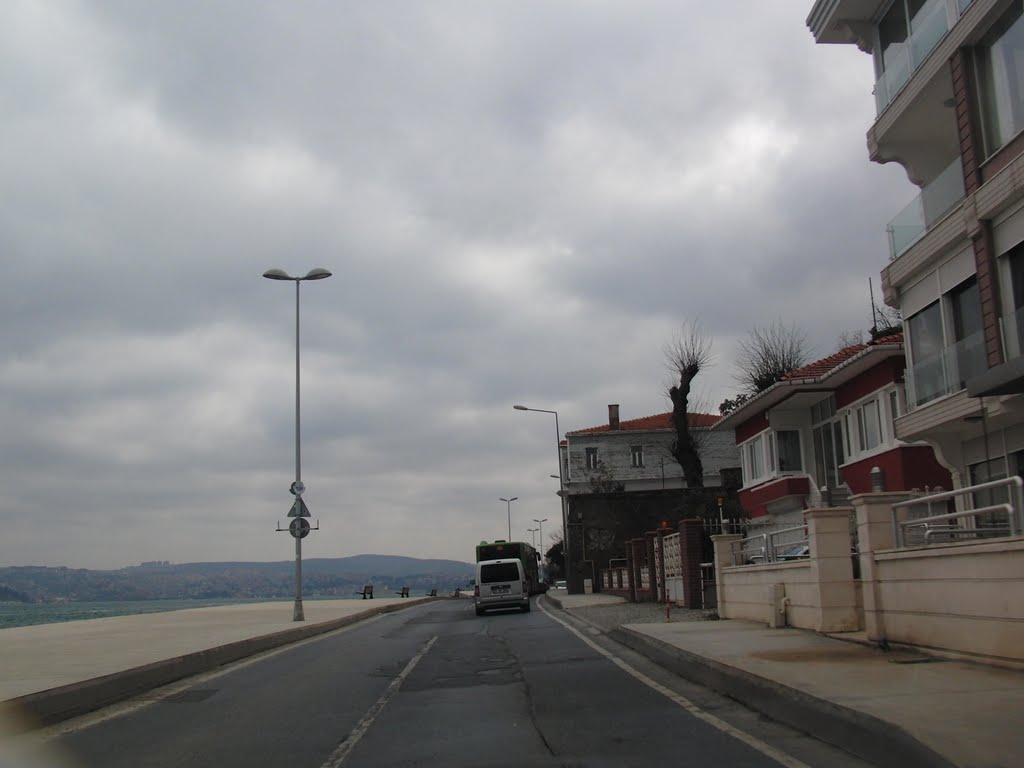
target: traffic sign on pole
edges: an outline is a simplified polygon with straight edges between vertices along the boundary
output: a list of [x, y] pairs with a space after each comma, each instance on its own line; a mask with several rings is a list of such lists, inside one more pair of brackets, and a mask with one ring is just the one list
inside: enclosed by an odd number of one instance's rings
[[301, 497], [297, 497], [287, 517], [304, 518], [311, 516], [307, 506]]
[[289, 525], [289, 531], [294, 538], [299, 539], [306, 537], [311, 529], [308, 521], [303, 518], [295, 518]]

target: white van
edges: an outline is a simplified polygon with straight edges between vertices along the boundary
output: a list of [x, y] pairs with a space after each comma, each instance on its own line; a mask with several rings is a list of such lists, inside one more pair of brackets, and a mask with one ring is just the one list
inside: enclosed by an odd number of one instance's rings
[[496, 608], [512, 608], [517, 607], [524, 612], [530, 611], [529, 587], [522, 564], [519, 559], [500, 559], [477, 562], [474, 595], [475, 610], [478, 616], [483, 615], [486, 610]]

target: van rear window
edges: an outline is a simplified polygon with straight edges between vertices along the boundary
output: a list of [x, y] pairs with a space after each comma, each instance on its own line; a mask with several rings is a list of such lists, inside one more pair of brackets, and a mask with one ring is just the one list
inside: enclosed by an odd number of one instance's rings
[[518, 563], [516, 560], [505, 563], [490, 564], [481, 566], [481, 582], [484, 584], [503, 582], [512, 582], [520, 580]]

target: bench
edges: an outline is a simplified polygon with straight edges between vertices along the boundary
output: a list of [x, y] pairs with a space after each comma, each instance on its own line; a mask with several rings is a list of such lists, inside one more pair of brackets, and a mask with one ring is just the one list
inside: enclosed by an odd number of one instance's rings
[[404, 598], [408, 598], [410, 595], [410, 588], [407, 586], [402, 587], [398, 594], [399, 597]]
[[362, 599], [373, 599], [373, 585], [365, 585], [361, 591], [353, 592], [357, 595], [362, 595]]

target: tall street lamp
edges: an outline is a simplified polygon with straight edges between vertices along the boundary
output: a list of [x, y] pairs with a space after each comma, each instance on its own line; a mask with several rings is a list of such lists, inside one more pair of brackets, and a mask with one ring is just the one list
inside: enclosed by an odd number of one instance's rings
[[507, 504], [508, 526], [508, 541], [512, 541], [511, 536], [511, 529], [510, 510], [511, 502], [517, 500], [518, 497], [513, 497], [509, 499], [503, 498], [498, 499]]
[[303, 277], [294, 277], [280, 269], [271, 269], [263, 273], [263, 277], [274, 280], [295, 282], [295, 460], [295, 480], [290, 489], [295, 496], [294, 504], [289, 516], [294, 518], [288, 529], [295, 539], [295, 556], [296, 560], [295, 581], [295, 596], [293, 612], [293, 621], [303, 621], [301, 549], [301, 540], [310, 531], [310, 526], [304, 518], [310, 515], [301, 497], [305, 489], [301, 479], [300, 400], [300, 283], [304, 281], [321, 280], [332, 276], [331, 272], [323, 268], [313, 268]]
[[561, 502], [561, 507], [563, 542], [563, 552], [565, 557], [566, 577], [568, 577], [569, 561], [569, 545], [567, 535], [567, 525], [566, 502], [564, 484], [564, 476], [560, 449], [561, 435], [559, 427], [557, 411], [528, 407], [524, 405], [517, 404], [513, 406], [515, 410], [539, 412], [553, 414], [555, 420], [556, 438], [555, 442], [559, 484], [559, 495]]
[[542, 549], [544, 545], [543, 536], [543, 522], [545, 522], [549, 519], [545, 518], [540, 520], [536, 519], [532, 521], [538, 523], [539, 538]]
[[536, 547], [537, 542], [536, 541], [536, 533], [538, 529], [534, 528], [526, 529], [528, 533], [531, 533], [531, 541], [533, 546]]

